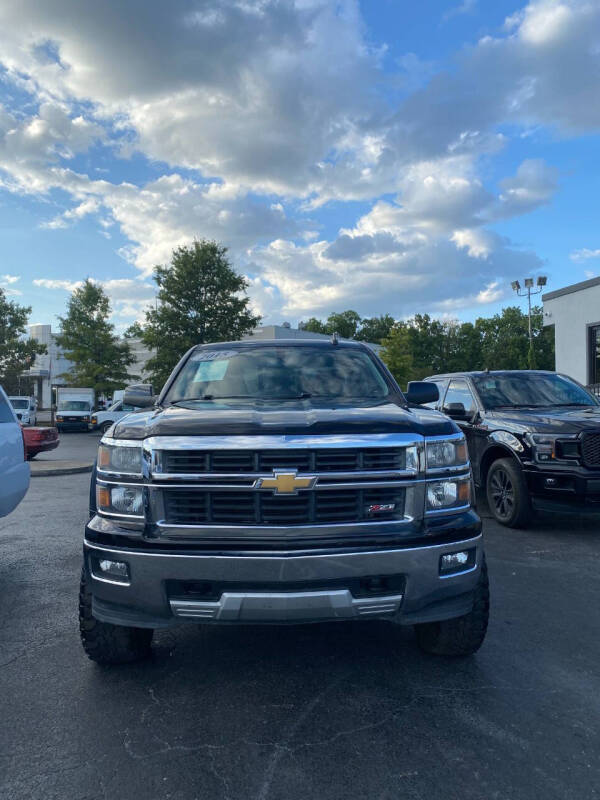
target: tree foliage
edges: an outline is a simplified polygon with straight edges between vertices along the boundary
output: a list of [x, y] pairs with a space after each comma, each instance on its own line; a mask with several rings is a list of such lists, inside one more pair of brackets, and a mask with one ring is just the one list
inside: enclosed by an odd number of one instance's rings
[[5, 292], [0, 288], [0, 384], [9, 394], [18, 390], [19, 378], [34, 362], [36, 355], [46, 353], [46, 347], [35, 340], [24, 338], [27, 332], [28, 319], [32, 309], [7, 300]]
[[532, 308], [532, 323], [533, 345], [530, 352], [528, 333], [528, 317], [517, 307], [507, 307], [501, 313], [488, 318], [480, 317], [474, 323], [436, 320], [427, 315], [416, 314], [412, 319], [395, 323], [389, 335], [383, 342], [382, 357], [394, 375], [400, 380], [417, 380], [436, 373], [492, 369], [522, 369], [533, 368], [554, 370], [554, 329], [543, 325], [543, 313], [541, 307]]
[[377, 317], [361, 319], [360, 315], [355, 310], [348, 310], [341, 312], [332, 312], [325, 321], [312, 317], [301, 324], [302, 329], [316, 333], [332, 335], [335, 331], [343, 338], [359, 340], [374, 343], [381, 343], [389, 334], [395, 322], [393, 318], [388, 314]]
[[155, 267], [154, 279], [158, 287], [156, 307], [147, 309], [142, 340], [156, 354], [145, 364], [156, 387], [161, 387], [183, 354], [191, 347], [198, 344], [218, 341], [237, 340], [254, 329], [261, 319], [248, 309], [249, 298], [245, 294], [248, 284], [245, 278], [234, 271], [227, 256], [227, 248], [213, 241], [202, 240], [174, 250], [169, 265]]
[[87, 279], [84, 284], [73, 292], [68, 302], [66, 317], [59, 317], [61, 331], [57, 337], [58, 345], [73, 365], [68, 373], [61, 376], [72, 386], [92, 387], [96, 393], [109, 393], [124, 386], [133, 376], [128, 374], [128, 368], [134, 361], [129, 344], [125, 342], [120, 342], [114, 331], [114, 326], [108, 321], [110, 314], [110, 301], [103, 288]]

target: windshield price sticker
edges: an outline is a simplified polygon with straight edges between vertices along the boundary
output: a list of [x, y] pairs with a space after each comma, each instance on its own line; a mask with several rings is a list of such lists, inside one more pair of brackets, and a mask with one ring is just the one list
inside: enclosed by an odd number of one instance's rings
[[193, 356], [190, 360], [192, 363], [205, 362], [228, 359], [238, 355], [238, 351], [213, 350], [215, 351], [207, 351], [201, 352]]

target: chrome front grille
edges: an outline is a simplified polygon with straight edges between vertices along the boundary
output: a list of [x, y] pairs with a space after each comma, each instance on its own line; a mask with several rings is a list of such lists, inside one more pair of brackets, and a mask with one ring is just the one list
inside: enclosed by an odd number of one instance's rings
[[149, 512], [156, 532], [168, 538], [201, 536], [226, 539], [252, 537], [272, 541], [272, 532], [278, 530], [278, 537], [322, 538], [343, 533], [381, 534], [422, 517], [424, 500], [423, 437], [410, 433], [380, 434], [308, 434], [235, 436], [151, 437], [144, 442], [144, 463], [149, 484]]
[[[245, 525], [272, 526], [333, 524], [402, 519], [404, 515], [405, 489], [394, 487], [388, 488], [306, 491], [293, 495], [275, 495], [269, 492], [251, 491], [210, 491], [191, 487], [187, 488], [168, 488], [164, 490], [166, 523], [173, 525]], [[371, 510], [380, 505], [384, 510]]]
[[406, 465], [405, 448], [381, 447], [351, 449], [347, 448], [307, 449], [240, 450], [171, 450], [161, 451], [159, 458], [159, 473], [174, 475], [187, 474], [231, 473], [233, 474], [270, 472], [275, 469], [289, 469], [301, 472], [349, 472], [383, 470], [393, 471], [404, 470]]

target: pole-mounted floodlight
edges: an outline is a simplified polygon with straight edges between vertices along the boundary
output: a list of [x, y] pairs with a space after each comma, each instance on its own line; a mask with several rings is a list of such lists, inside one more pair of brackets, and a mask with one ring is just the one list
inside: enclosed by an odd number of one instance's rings
[[534, 285], [534, 278], [524, 278], [524, 288], [521, 292], [521, 286], [518, 280], [512, 281], [511, 286], [514, 291], [521, 297], [527, 296], [528, 302], [528, 324], [530, 348], [533, 348], [533, 343], [531, 323], [531, 295], [540, 294], [547, 281], [547, 277], [541, 275], [537, 277], [537, 289], [533, 289]]

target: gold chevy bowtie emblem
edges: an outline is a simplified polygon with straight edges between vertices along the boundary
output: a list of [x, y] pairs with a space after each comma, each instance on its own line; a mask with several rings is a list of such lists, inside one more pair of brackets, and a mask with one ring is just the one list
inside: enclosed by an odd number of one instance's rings
[[312, 488], [317, 478], [313, 476], [298, 477], [295, 471], [286, 472], [274, 470], [273, 477], [259, 478], [255, 488], [264, 489], [272, 489], [274, 494], [297, 494], [298, 489], [308, 489]]

